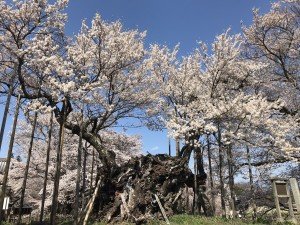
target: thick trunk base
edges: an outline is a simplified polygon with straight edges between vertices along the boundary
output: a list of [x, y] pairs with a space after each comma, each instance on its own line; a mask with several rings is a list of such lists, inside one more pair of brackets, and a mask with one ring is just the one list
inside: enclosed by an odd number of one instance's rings
[[[154, 218], [163, 219], [162, 213], [156, 200], [154, 194], [157, 194], [167, 215], [170, 216], [175, 214], [190, 213], [193, 200], [192, 198], [193, 192], [193, 174], [185, 161], [181, 158], [175, 157], [171, 157], [167, 155], [148, 155], [132, 159], [126, 164], [115, 170], [111, 177], [106, 179], [106, 182], [102, 183], [98, 196], [95, 202], [93, 218], [99, 220], [104, 220], [112, 223], [126, 220], [138, 224]], [[198, 181], [202, 183], [205, 181]]]

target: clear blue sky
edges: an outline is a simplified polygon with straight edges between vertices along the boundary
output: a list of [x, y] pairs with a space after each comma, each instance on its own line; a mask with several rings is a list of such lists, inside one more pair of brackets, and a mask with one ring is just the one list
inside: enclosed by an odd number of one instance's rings
[[[67, 9], [69, 19], [66, 28], [67, 33], [71, 35], [78, 32], [82, 19], [90, 20], [96, 12], [100, 13], [103, 19], [108, 21], [121, 20], [126, 29], [138, 29], [142, 31], [147, 30], [146, 45], [152, 43], [165, 44], [172, 48], [178, 43], [180, 43], [180, 54], [185, 55], [192, 51], [196, 46], [196, 42], [201, 40], [207, 43], [211, 43], [216, 35], [221, 33], [231, 26], [233, 33], [241, 32], [241, 20], [246, 25], [251, 23], [252, 19], [252, 8], [256, 7], [261, 9], [261, 13], [269, 10], [270, 6], [270, 1], [266, 0], [146, 0], [71, 0]], [[168, 140], [165, 132], [151, 132], [144, 128], [137, 129], [129, 129], [127, 133], [134, 134], [140, 134], [143, 139], [143, 145], [144, 151], [148, 151], [152, 153], [166, 153], [168, 148]], [[8, 133], [11, 127], [11, 119], [7, 125], [6, 139], [0, 155], [4, 157], [8, 144]], [[3, 106], [0, 106], [1, 111], [0, 116], [2, 120]]]

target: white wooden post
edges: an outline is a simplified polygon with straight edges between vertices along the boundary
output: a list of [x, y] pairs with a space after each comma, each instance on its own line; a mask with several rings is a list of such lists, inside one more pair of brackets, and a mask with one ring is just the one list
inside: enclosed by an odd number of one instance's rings
[[276, 182], [274, 179], [272, 182], [273, 192], [276, 209], [277, 215], [277, 221], [280, 222], [284, 222], [284, 221], [281, 215], [280, 206], [278, 197], [277, 193]]
[[289, 215], [289, 219], [288, 217], [289, 222], [296, 224], [297, 224], [297, 221], [295, 217], [293, 207], [291, 194], [289, 189], [287, 187], [287, 192], [289, 197], [288, 198]]
[[291, 188], [295, 202], [298, 214], [300, 214], [300, 194], [298, 184], [296, 178], [292, 178], [288, 181], [290, 181]]
[[160, 201], [159, 197], [155, 194], [154, 195], [156, 200], [159, 206], [163, 216], [167, 224], [171, 224], [170, 223], [168, 219], [165, 211]]

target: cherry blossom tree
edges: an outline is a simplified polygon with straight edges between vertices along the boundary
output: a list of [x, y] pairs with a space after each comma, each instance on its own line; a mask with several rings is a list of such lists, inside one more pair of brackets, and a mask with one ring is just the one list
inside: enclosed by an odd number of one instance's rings
[[[218, 36], [212, 46], [210, 54], [207, 46], [201, 42], [199, 48], [191, 55], [179, 61], [176, 56], [177, 47], [172, 51], [165, 47], [160, 48], [156, 46], [152, 47], [153, 55], [152, 64], [153, 72], [161, 86], [161, 99], [162, 115], [171, 136], [185, 140], [186, 144], [182, 149], [181, 155], [189, 157], [193, 149], [199, 148], [201, 137], [207, 134], [214, 137], [219, 147], [219, 175], [221, 183], [224, 175], [223, 167], [227, 156], [227, 165], [231, 168], [232, 161], [231, 150], [234, 145], [244, 145], [251, 144], [256, 147], [272, 148], [272, 154], [283, 156], [296, 146], [290, 137], [297, 135], [298, 128], [294, 117], [285, 115], [281, 111], [285, 105], [284, 101], [280, 99], [271, 101], [261, 92], [254, 87], [259, 81], [259, 75], [268, 69], [268, 64], [244, 57], [245, 41], [241, 35], [230, 35], [228, 31]], [[233, 190], [233, 171], [230, 169], [231, 187]], [[223, 196], [225, 196], [225, 190], [221, 190]], [[225, 210], [225, 204], [223, 200], [223, 210]], [[235, 193], [230, 193], [232, 199]], [[222, 189], [225, 184], [221, 184]]]
[[[95, 15], [90, 27], [84, 22], [78, 35], [69, 39], [64, 36], [63, 31], [66, 15], [61, 12], [66, 5], [68, 1], [57, 1], [52, 5], [44, 1], [16, 1], [9, 3], [2, 1], [2, 13], [1, 38], [5, 52], [8, 56], [3, 56], [7, 70], [16, 73], [15, 83], [20, 84], [20, 90], [15, 89], [13, 95], [17, 95], [17, 91], [21, 91], [22, 97], [30, 101], [36, 99], [42, 100], [43, 104], [53, 107], [57, 121], [62, 125], [62, 131], [65, 127], [74, 134], [82, 134], [83, 139], [87, 141], [96, 149], [108, 176], [116, 165], [114, 152], [104, 147], [98, 132], [115, 125], [120, 119], [128, 117], [143, 118], [144, 116], [142, 109], [150, 103], [155, 92], [152, 80], [143, 61], [147, 53], [143, 45], [144, 34], [135, 30], [125, 31], [120, 22], [107, 23], [101, 19], [100, 15]], [[79, 106], [85, 104], [83, 126], [79, 125]], [[60, 151], [58, 151], [57, 174], [57, 183], [59, 181]], [[9, 73], [4, 73], [1, 80], [4, 85], [9, 77]], [[13, 60], [11, 64], [5, 62], [10, 56]], [[56, 194], [59, 187], [59, 183], [54, 186]], [[2, 93], [7, 93], [5, 87]]]
[[[104, 183], [109, 183], [112, 176], [125, 161], [140, 154], [139, 138], [116, 132], [112, 129], [129, 118], [141, 122], [152, 128], [167, 128], [170, 137], [183, 142], [183, 147], [177, 154], [188, 163], [191, 156], [194, 151], [195, 167], [195, 206], [199, 205], [197, 212], [202, 207], [205, 213], [209, 214], [204, 189], [198, 187], [207, 179], [204, 158], [207, 150], [210, 171], [212, 168], [211, 156], [217, 166], [217, 174], [220, 186], [222, 210], [225, 215], [227, 202], [235, 213], [235, 174], [244, 166], [262, 165], [265, 160], [253, 161], [250, 148], [268, 157], [267, 164], [272, 160], [277, 161], [294, 159], [299, 160], [299, 62], [299, 1], [288, 0], [274, 3], [270, 12], [260, 15], [258, 10], [254, 10], [253, 24], [243, 28], [244, 35], [238, 34], [232, 35], [229, 30], [217, 36], [211, 46], [199, 42], [197, 47], [189, 56], [178, 58], [179, 45], [170, 50], [167, 46], [151, 45], [149, 49], [144, 48], [144, 40], [146, 33], [135, 30], [126, 30], [119, 21], [105, 22], [98, 13], [90, 22], [83, 20], [79, 34], [69, 37], [64, 34], [66, 15], [63, 11], [69, 1], [61, 0], [49, 4], [46, 0], [8, 1], [0, 0], [0, 93], [7, 96], [7, 107], [11, 96], [19, 95], [30, 105], [23, 107], [30, 111], [39, 109], [35, 139], [32, 146], [32, 157], [28, 174], [28, 187], [33, 188], [29, 197], [38, 208], [40, 186], [35, 183], [43, 177], [45, 169], [40, 162], [41, 158], [46, 158], [49, 126], [49, 112], [54, 111], [53, 139], [50, 144], [51, 149], [48, 180], [46, 207], [52, 204], [52, 225], [57, 207], [57, 200], [68, 207], [76, 202], [75, 208], [79, 208], [79, 182], [83, 180], [82, 189], [88, 186], [92, 187], [99, 179], [99, 174], [87, 172], [89, 179], [80, 179], [81, 155], [82, 151], [90, 157], [92, 149], [97, 151], [97, 170], [103, 171]], [[26, 119], [19, 128], [17, 141], [21, 155], [27, 155], [32, 117], [27, 112]], [[25, 166], [21, 163], [15, 163], [14, 171], [18, 171]], [[87, 166], [92, 158], [83, 156], [83, 164]], [[16, 182], [18, 176], [13, 171], [12, 182]], [[211, 189], [213, 187], [212, 172], [210, 172]], [[227, 188], [230, 198], [225, 200]]]
[[[258, 9], [253, 10], [254, 17], [252, 26], [243, 28], [246, 40], [247, 48], [246, 56], [254, 60], [259, 63], [267, 64], [266, 71], [260, 74], [257, 80], [256, 88], [260, 89], [269, 100], [273, 101], [279, 98], [285, 103], [280, 111], [293, 117], [295, 122], [299, 125], [299, 66], [299, 45], [300, 41], [299, 30], [300, 6], [299, 1], [292, 1], [287, 0], [283, 1], [278, 1], [272, 4], [272, 8], [268, 13], [261, 15]], [[294, 147], [290, 146], [290, 151], [295, 157], [299, 158], [298, 152], [300, 147], [296, 145], [299, 143], [299, 130], [297, 135], [289, 141], [294, 142]]]
[[[84, 21], [79, 34], [64, 47], [62, 47], [63, 39], [56, 35], [64, 28], [65, 15], [60, 12], [67, 2], [59, 1], [53, 5], [49, 5], [46, 1], [35, 3], [33, 7], [29, 7], [29, 2], [16, 1], [14, 8], [2, 1], [3, 15], [7, 15], [7, 19], [3, 18], [4, 22], [10, 19], [23, 21], [19, 16], [24, 14], [28, 16], [26, 23], [6, 30], [3, 23], [3, 42], [6, 48], [11, 49], [10, 54], [16, 56], [19, 62], [17, 80], [20, 84], [23, 97], [30, 100], [38, 98], [44, 99], [46, 104], [56, 107], [55, 113], [58, 121], [63, 111], [59, 105], [64, 98], [66, 102], [66, 113], [71, 115], [67, 119], [65, 127], [78, 135], [80, 128], [78, 124], [74, 123], [79, 100], [85, 104], [84, 115], [83, 139], [91, 143], [99, 152], [101, 158], [105, 164], [113, 163], [114, 154], [107, 150], [103, 150], [98, 132], [103, 129], [113, 126], [120, 119], [126, 117], [140, 117], [142, 112], [137, 110], [150, 102], [151, 96], [155, 94], [151, 79], [147, 72], [143, 59], [147, 53], [143, 46], [143, 39], [146, 33], [140, 33], [135, 30], [125, 31], [120, 22], [107, 23], [101, 19], [100, 15], [95, 15], [90, 28]], [[50, 12], [43, 17], [43, 23], [37, 27], [36, 22], [41, 20], [38, 16]], [[20, 39], [14, 40], [14, 38], [20, 31]]]

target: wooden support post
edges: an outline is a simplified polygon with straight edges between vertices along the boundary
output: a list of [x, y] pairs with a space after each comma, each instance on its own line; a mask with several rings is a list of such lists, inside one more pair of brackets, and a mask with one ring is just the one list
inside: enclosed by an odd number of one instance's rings
[[17, 69], [15, 64], [15, 68], [12, 76], [9, 82], [9, 90], [7, 96], [5, 107], [2, 120], [0, 132], [0, 152], [1, 150], [2, 144], [5, 128], [8, 114], [9, 110], [9, 109], [11, 98], [13, 91], [14, 82], [16, 75], [16, 73]]
[[169, 137], [168, 144], [169, 156], [171, 156], [171, 139]]
[[51, 110], [50, 122], [48, 134], [47, 149], [46, 162], [44, 178], [43, 189], [41, 204], [41, 209], [39, 221], [41, 225], [43, 221], [44, 209], [45, 201], [46, 197], [46, 193], [47, 181], [49, 166], [50, 153], [51, 147], [52, 134], [53, 124], [53, 113]]
[[277, 181], [273, 180], [272, 183], [273, 192], [276, 209], [277, 215], [277, 222], [284, 222], [284, 221], [281, 214], [280, 206], [278, 197], [277, 193], [276, 182]]
[[26, 188], [29, 171], [31, 157], [32, 153], [34, 137], [37, 122], [37, 118], [38, 114], [36, 111], [34, 114], [34, 118], [32, 128], [29, 147], [27, 156], [27, 160], [26, 164], [24, 177], [21, 189], [20, 205], [19, 206], [18, 219], [17, 224], [20, 224], [21, 222], [22, 210], [24, 202]]
[[288, 201], [289, 213], [288, 221], [293, 224], [297, 224], [297, 221], [295, 217], [293, 207], [291, 193], [289, 189], [287, 188], [288, 197]]
[[[77, 223], [79, 215], [80, 195], [81, 174], [82, 165], [81, 160], [82, 162], [82, 141], [83, 125], [83, 121], [84, 105], [82, 104], [80, 120], [80, 130], [78, 147], [77, 152], [77, 167], [76, 186], [75, 202], [74, 217], [74, 224], [76, 225], [79, 223]], [[84, 195], [84, 193], [81, 194]]]
[[64, 125], [65, 125], [66, 115], [66, 109], [67, 107], [66, 100], [64, 100], [63, 103], [61, 119], [60, 123], [59, 138], [56, 155], [55, 175], [54, 182], [54, 186], [52, 199], [52, 203], [50, 217], [50, 225], [56, 225], [56, 216], [58, 204], [59, 185], [61, 173], [62, 154], [63, 148], [65, 130]]
[[[8, 176], [10, 164], [13, 148], [15, 135], [16, 129], [19, 113], [20, 104], [21, 98], [19, 94], [18, 98], [14, 116], [13, 127], [10, 139], [9, 148], [7, 154], [6, 162], [4, 172], [4, 176], [3, 178], [1, 191], [0, 196], [0, 206], [2, 207], [4, 200], [5, 195], [7, 186]], [[3, 220], [3, 210], [0, 210], [0, 224]]]
[[[199, 202], [199, 188], [197, 176], [198, 172], [197, 163], [198, 159], [197, 156], [196, 149], [195, 147], [193, 152], [194, 154], [194, 196], [193, 207], [193, 211], [194, 215], [199, 215], [200, 211]], [[194, 147], [194, 140], [192, 140], [192, 144]]]
[[167, 224], [171, 224], [170, 223], [168, 219], [165, 211], [157, 195], [155, 193], [154, 195], [156, 200], [159, 206], [163, 216]]
[[237, 215], [235, 201], [234, 181], [234, 171], [233, 167], [234, 165], [232, 153], [232, 146], [230, 145], [228, 146], [227, 147], [227, 161], [228, 165], [229, 181], [230, 199], [230, 204], [232, 213], [232, 217], [234, 217], [234, 219]]
[[210, 138], [208, 134], [206, 138], [207, 140], [207, 148], [208, 162], [209, 174], [209, 178], [211, 193], [212, 210], [214, 215], [215, 215], [216, 211], [216, 206], [215, 197], [214, 186], [213, 171], [212, 166], [211, 147]]
[[253, 178], [253, 175], [251, 163], [251, 159], [250, 150], [248, 146], [246, 146], [247, 156], [248, 165], [249, 175], [250, 190], [251, 194], [251, 205], [253, 209], [253, 213], [252, 218], [254, 220], [256, 220], [257, 216], [256, 202], [255, 199], [255, 190]]
[[225, 199], [224, 174], [223, 176], [224, 170], [223, 172], [224, 156], [223, 147], [221, 134], [221, 128], [219, 123], [218, 126], [218, 139], [217, 137], [219, 152], [219, 178], [220, 182], [221, 196], [222, 216], [225, 217], [227, 217], [227, 215]]
[[93, 181], [94, 171], [95, 157], [95, 151], [93, 147], [92, 156], [92, 165], [91, 169], [90, 184], [90, 198], [92, 195]]
[[298, 184], [296, 178], [292, 178], [289, 180], [291, 187], [291, 188], [295, 202], [298, 214], [300, 214], [300, 194]]
[[85, 212], [86, 212], [83, 223], [83, 225], [87, 225], [89, 217], [92, 211], [97, 194], [98, 196], [99, 187], [100, 189], [101, 179], [99, 179], [96, 186], [94, 193], [88, 204], [87, 204]]
[[85, 194], [84, 196], [86, 189], [86, 173], [87, 161], [88, 147], [88, 143], [86, 140], [85, 145], [85, 147], [83, 149], [83, 154], [82, 171], [82, 197], [81, 195], [82, 199], [82, 207], [83, 209], [86, 203]]

